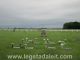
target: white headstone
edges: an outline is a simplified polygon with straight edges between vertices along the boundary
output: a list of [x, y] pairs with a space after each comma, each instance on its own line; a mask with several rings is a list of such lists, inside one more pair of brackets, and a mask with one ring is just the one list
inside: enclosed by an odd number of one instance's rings
[[21, 47], [12, 47], [18, 49]]
[[28, 38], [29, 37], [26, 37], [26, 41]]
[[47, 40], [49, 40], [48, 37]]
[[42, 39], [45, 41], [47, 39]]
[[56, 49], [56, 47], [48, 47], [48, 49]]

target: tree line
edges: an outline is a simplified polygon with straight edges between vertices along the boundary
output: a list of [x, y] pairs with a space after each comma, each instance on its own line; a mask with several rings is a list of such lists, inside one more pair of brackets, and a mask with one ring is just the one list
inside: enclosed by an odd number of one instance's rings
[[68, 23], [64, 23], [63, 28], [64, 29], [80, 29], [80, 22], [66, 22]]

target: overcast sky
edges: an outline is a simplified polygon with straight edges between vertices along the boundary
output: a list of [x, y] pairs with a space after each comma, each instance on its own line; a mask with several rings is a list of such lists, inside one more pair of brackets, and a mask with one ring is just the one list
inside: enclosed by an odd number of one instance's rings
[[65, 22], [76, 21], [80, 21], [80, 0], [0, 0], [0, 27], [7, 27], [11, 26], [9, 27], [15, 27], [13, 26], [18, 27], [62, 27], [63, 23]]

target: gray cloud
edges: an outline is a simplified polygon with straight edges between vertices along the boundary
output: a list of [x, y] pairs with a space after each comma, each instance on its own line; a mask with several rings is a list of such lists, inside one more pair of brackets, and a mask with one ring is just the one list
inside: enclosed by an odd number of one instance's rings
[[33, 26], [35, 27], [46, 25], [44, 26], [51, 27], [49, 26], [54, 27], [62, 27], [62, 24], [67, 21], [80, 21], [80, 16], [79, 18], [80, 14], [80, 0], [0, 0], [0, 23], [1, 27], [3, 25], [28, 25], [33, 27]]

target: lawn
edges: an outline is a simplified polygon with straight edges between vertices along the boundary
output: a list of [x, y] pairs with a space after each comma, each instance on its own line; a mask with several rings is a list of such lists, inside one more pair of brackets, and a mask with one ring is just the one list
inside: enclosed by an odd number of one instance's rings
[[[61, 55], [72, 55], [72, 59], [32, 59], [35, 60], [80, 60], [80, 31], [47, 31], [47, 37], [42, 37], [41, 38], [39, 29], [38, 31], [18, 31], [12, 32], [14, 31], [10, 31], [4, 30], [6, 31], [0, 30], [0, 60], [30, 60], [28, 59], [8, 59], [8, 57], [6, 56], [11, 55], [25, 55], [23, 54], [30, 55], [35, 55], [37, 54], [42, 55], [44, 54], [49, 55], [47, 54], [56, 55], [54, 54]], [[23, 39], [26, 40], [24, 39], [28, 38], [28, 40], [32, 40], [34, 42], [32, 43], [28, 43], [30, 44], [28, 45], [33, 47], [33, 49], [17, 48], [14, 48], [10, 47], [10, 43], [16, 43], [13, 45], [18, 46], [20, 45], [18, 44], [21, 44]], [[64, 41], [65, 43], [64, 47], [62, 48], [59, 43], [59, 41]], [[51, 42], [53, 43], [55, 44], [51, 44], [46, 45], [45, 42], [46, 39], [50, 41], [50, 44]], [[48, 48], [47, 46], [52, 47], [56, 47], [54, 48]], [[26, 41], [25, 42], [26, 44]]]

